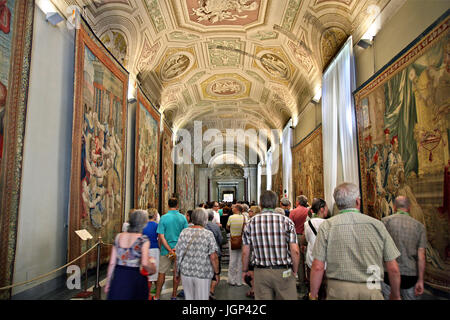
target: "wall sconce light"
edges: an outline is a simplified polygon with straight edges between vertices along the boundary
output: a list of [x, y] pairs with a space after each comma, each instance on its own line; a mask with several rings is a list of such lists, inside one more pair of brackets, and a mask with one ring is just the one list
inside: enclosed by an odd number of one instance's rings
[[372, 46], [373, 45], [373, 41], [368, 39], [362, 39], [356, 44], [360, 47], [364, 49], [366, 49]]
[[318, 104], [321, 98], [322, 92], [321, 88], [317, 88], [314, 96], [311, 101], [312, 102], [315, 104]]
[[63, 18], [59, 13], [55, 12], [50, 12], [46, 13], [46, 21], [53, 25], [53, 26], [57, 26], [56, 25], [64, 20], [64, 16]]
[[49, 0], [37, 0], [36, 3], [37, 5], [45, 15], [46, 17], [46, 21], [50, 23], [51, 25], [55, 26], [61, 22], [65, 20], [65, 18], [59, 11], [53, 3]]

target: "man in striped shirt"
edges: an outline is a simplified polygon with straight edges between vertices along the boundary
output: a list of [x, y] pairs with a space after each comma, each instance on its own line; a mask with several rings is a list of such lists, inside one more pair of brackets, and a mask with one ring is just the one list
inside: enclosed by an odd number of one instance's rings
[[297, 242], [296, 232], [294, 223], [287, 216], [273, 212], [278, 203], [278, 196], [272, 191], [267, 190], [262, 193], [260, 197], [260, 204], [262, 208], [262, 212], [252, 218], [244, 230], [242, 254], [244, 278], [248, 273], [250, 250], [252, 250], [252, 263], [255, 267], [254, 272], [254, 291], [256, 300], [297, 300], [297, 295], [295, 274], [298, 270], [299, 260], [299, 248]]

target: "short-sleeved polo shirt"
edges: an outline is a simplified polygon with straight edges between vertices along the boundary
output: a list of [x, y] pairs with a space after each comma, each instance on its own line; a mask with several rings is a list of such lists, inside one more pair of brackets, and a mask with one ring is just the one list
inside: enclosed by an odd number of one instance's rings
[[367, 282], [368, 278], [373, 275], [373, 270], [379, 269], [380, 280], [382, 280], [384, 275], [384, 262], [396, 259], [400, 253], [391, 237], [382, 222], [378, 220], [363, 214], [356, 210], [352, 212], [341, 213], [323, 222], [320, 226], [313, 250], [312, 256], [316, 259], [327, 263], [327, 277], [331, 279], [361, 283]]
[[426, 249], [427, 243], [426, 231], [424, 225], [418, 221], [406, 214], [399, 213], [383, 218], [382, 221], [385, 224], [386, 228], [393, 239], [397, 247], [401, 253], [400, 257], [397, 260], [401, 275], [412, 276], [418, 276], [418, 267], [417, 263], [418, 259], [418, 249], [422, 248]]
[[[179, 211], [175, 210], [171, 210], [161, 217], [158, 225], [157, 232], [159, 234], [163, 234], [167, 242], [172, 249], [175, 248], [180, 234], [183, 229], [188, 228], [188, 223], [185, 216], [180, 213]], [[162, 244], [161, 249], [161, 256], [164, 256], [168, 254], [167, 250]]]

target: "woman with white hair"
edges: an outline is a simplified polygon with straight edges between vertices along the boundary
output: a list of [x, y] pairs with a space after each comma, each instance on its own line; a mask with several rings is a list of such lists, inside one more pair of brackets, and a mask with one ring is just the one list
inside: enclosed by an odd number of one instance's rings
[[209, 300], [211, 280], [214, 276], [218, 284], [220, 279], [218, 256], [217, 254], [218, 248], [213, 233], [205, 228], [208, 221], [208, 214], [206, 210], [202, 208], [197, 208], [192, 213], [191, 217], [193, 226], [185, 229], [180, 234], [175, 250], [177, 253], [177, 259], [174, 274], [177, 278], [181, 277], [186, 300]]
[[149, 290], [147, 281], [147, 277], [141, 274], [141, 267], [150, 275], [156, 273], [156, 266], [153, 259], [149, 258], [149, 251], [150, 243], [148, 237], [141, 233], [148, 221], [148, 213], [143, 210], [133, 210], [129, 216], [129, 225], [128, 230], [117, 235], [112, 249], [110, 261], [108, 269], [107, 282], [105, 288], [108, 300], [147, 300], [149, 295]]

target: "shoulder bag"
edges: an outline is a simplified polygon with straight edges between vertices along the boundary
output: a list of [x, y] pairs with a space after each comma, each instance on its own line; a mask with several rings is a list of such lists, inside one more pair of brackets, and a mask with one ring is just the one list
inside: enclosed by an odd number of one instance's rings
[[230, 236], [231, 250], [240, 250], [242, 247], [242, 235], [245, 224], [245, 218], [243, 215], [243, 223], [241, 233], [241, 235], [237, 236], [231, 236], [231, 233]]

